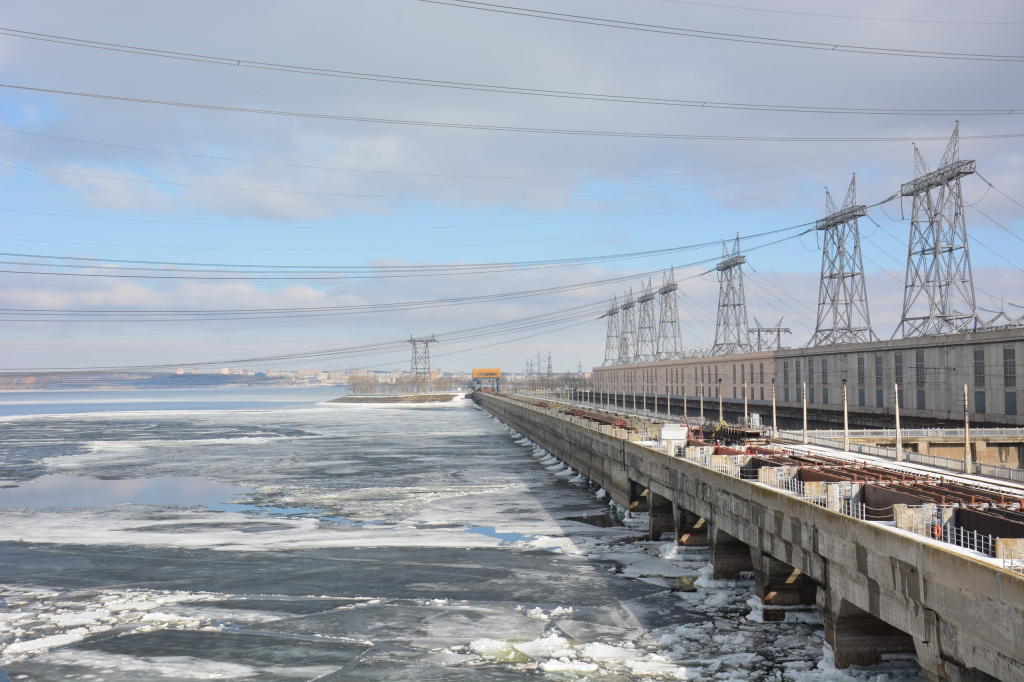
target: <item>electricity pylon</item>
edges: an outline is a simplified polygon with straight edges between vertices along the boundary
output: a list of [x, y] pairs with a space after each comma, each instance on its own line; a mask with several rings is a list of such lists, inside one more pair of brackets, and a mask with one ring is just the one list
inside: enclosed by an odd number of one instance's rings
[[663, 274], [663, 283], [657, 292], [660, 298], [657, 349], [657, 360], [673, 359], [683, 357], [684, 352], [678, 316], [678, 286], [674, 279], [674, 267], [668, 272]]
[[430, 367], [429, 344], [436, 343], [436, 337], [433, 335], [430, 337], [415, 338], [411, 336], [408, 342], [412, 345], [411, 370], [411, 374], [415, 385], [418, 386], [430, 380]]
[[638, 318], [635, 357], [634, 362], [650, 362], [655, 360], [657, 355], [657, 342], [655, 330], [655, 295], [652, 290], [651, 279], [645, 285], [641, 283], [641, 294], [637, 300], [638, 310]]
[[636, 323], [635, 304], [631, 287], [626, 295], [623, 303], [620, 307], [620, 317], [619, 351], [618, 364], [629, 364], [633, 362], [635, 357]]
[[866, 206], [856, 204], [856, 178], [854, 174], [841, 208], [837, 208], [830, 193], [826, 187], [826, 208], [829, 214], [816, 222], [816, 229], [823, 232], [823, 249], [816, 328], [808, 345], [815, 346], [873, 341], [878, 339], [871, 328], [857, 218], [867, 215]]
[[750, 352], [749, 329], [743, 281], [742, 266], [746, 261], [745, 256], [740, 254], [739, 238], [737, 234], [731, 254], [723, 240], [723, 260], [716, 265], [720, 286], [720, 290], [716, 326], [715, 342], [712, 348], [712, 355], [721, 355]]
[[607, 319], [606, 345], [604, 359], [602, 366], [609, 366], [618, 364], [619, 360], [620, 328], [620, 318], [619, 314], [620, 310], [617, 302], [617, 298], [613, 297], [610, 302], [609, 309], [599, 319]]
[[970, 331], [984, 325], [978, 317], [962, 197], [961, 178], [975, 172], [976, 161], [959, 159], [959, 123], [957, 123], [937, 170], [930, 171], [915, 144], [915, 179], [901, 186], [902, 197], [913, 197], [913, 203], [907, 261], [903, 310], [901, 320], [893, 335], [907, 338], [929, 335]]

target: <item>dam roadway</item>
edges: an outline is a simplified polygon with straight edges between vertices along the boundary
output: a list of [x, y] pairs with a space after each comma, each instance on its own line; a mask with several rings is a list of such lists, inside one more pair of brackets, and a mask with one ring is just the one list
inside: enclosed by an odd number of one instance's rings
[[477, 392], [473, 398], [478, 405], [602, 487], [620, 505], [649, 510], [652, 538], [672, 531], [681, 545], [708, 545], [715, 578], [738, 578], [743, 573], [754, 574], [756, 592], [765, 605], [765, 620], [782, 619], [787, 606], [817, 605], [837, 667], [878, 663], [888, 654], [915, 652], [928, 681], [1024, 680], [1024, 577], [982, 556], [880, 523], [859, 519], [830, 504], [822, 506], [780, 489], [607, 433], [568, 416], [512, 397]]

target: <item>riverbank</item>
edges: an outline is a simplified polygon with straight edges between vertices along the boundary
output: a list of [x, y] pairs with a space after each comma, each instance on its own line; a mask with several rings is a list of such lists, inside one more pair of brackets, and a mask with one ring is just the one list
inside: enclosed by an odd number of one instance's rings
[[344, 396], [326, 402], [335, 403], [431, 403], [450, 402], [458, 398], [463, 397], [461, 393], [444, 394], [436, 393], [426, 394], [394, 395], [388, 396], [366, 395], [362, 395]]

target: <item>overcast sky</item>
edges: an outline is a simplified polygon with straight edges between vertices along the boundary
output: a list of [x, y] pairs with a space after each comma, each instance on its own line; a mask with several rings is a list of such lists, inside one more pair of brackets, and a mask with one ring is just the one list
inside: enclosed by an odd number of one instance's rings
[[[3, 29], [222, 58], [223, 63], [169, 58], [0, 35], [0, 83], [28, 88], [225, 107], [217, 110], [4, 88], [0, 102], [0, 245], [5, 253], [0, 289], [0, 369], [177, 365], [291, 354], [513, 322], [501, 330], [434, 346], [434, 365], [453, 370], [487, 365], [521, 371], [527, 355], [551, 351], [556, 371], [601, 363], [605, 332], [599, 308], [647, 273], [676, 266], [686, 345], [711, 345], [718, 284], [707, 270], [721, 253], [720, 239], [741, 236], [748, 258], [746, 289], [751, 318], [792, 327], [791, 345], [803, 345], [813, 332], [821, 254], [817, 237], [784, 230], [824, 215], [826, 186], [840, 203], [854, 172], [860, 204], [881, 202], [914, 176], [912, 139], [934, 169], [959, 118], [962, 152], [999, 191], [972, 175], [962, 182], [981, 315], [1022, 314], [1024, 208], [1024, 179], [1024, 88], [1024, 5], [1012, 0], [788, 1], [507, 0], [515, 7], [648, 25], [770, 39], [708, 39], [663, 29], [635, 30], [415, 0], [38, 2], [0, 2]], [[910, 206], [894, 200], [860, 221], [872, 319], [878, 336], [889, 338], [900, 316]], [[630, 279], [514, 299], [383, 312], [226, 320], [221, 312], [196, 320], [194, 311], [313, 308], [429, 301], [602, 282], [634, 274]], [[469, 274], [351, 270], [373, 266], [545, 261], [647, 252], [644, 256]], [[242, 363], [251, 371], [271, 367], [408, 367], [408, 350], [392, 348], [372, 355]], [[408, 79], [678, 101], [659, 104], [543, 96], [409, 84]], [[831, 45], [1018, 57], [1010, 60], [925, 58], [826, 49]], [[319, 279], [265, 279], [282, 266], [320, 267]], [[129, 261], [161, 261], [178, 270], [216, 264], [186, 280]], [[313, 68], [407, 79], [400, 83], [307, 73]], [[181, 311], [156, 322], [118, 313], [128, 311]], [[759, 105], [755, 110], [677, 105], [681, 101]], [[762, 107], [843, 108], [847, 113], [767, 111]], [[328, 119], [243, 112], [237, 108], [328, 115]], [[65, 312], [113, 311], [107, 318], [69, 319]], [[849, 113], [849, 109], [914, 110], [917, 114]], [[251, 67], [251, 62], [302, 67], [306, 72]], [[816, 50], [771, 43], [779, 39], [820, 44]], [[567, 134], [540, 130], [630, 133], [626, 136]], [[544, 315], [546, 324], [526, 328], [516, 321]], [[251, 274], [208, 271], [248, 265]], [[450, 127], [399, 124], [394, 121], [458, 124]]]

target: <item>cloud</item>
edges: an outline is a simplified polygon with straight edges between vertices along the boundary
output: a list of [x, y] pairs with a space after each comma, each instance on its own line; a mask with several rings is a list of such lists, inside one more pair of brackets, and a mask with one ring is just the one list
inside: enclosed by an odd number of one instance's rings
[[[750, 234], [813, 221], [824, 212], [824, 186], [840, 195], [856, 171], [859, 200], [869, 204], [888, 196], [914, 173], [910, 142], [737, 142], [508, 133], [266, 116], [9, 92], [0, 111], [0, 127], [106, 144], [91, 144], [0, 132], [8, 164], [83, 173], [69, 177], [11, 170], [0, 177], [4, 208], [35, 213], [0, 213], [7, 250], [122, 259], [330, 266], [370, 264], [375, 259], [423, 262], [529, 261], [648, 250]], [[401, 0], [269, 4], [256, 13], [242, 0], [145, 5], [126, 12], [122, 2], [57, 0], [44, 6], [25, 3], [9, 8], [7, 23], [25, 30], [244, 59], [470, 83], [721, 102], [930, 109], [1019, 108], [1020, 65], [858, 55], [666, 36], [492, 14]], [[314, 76], [171, 60], [3, 38], [0, 59], [9, 83], [186, 102], [384, 118], [605, 131], [766, 136], [913, 137], [933, 167], [941, 155], [948, 135], [956, 117], [830, 115], [611, 103], [577, 98], [536, 97]], [[242, 356], [384, 338], [536, 315], [622, 293], [617, 285], [519, 301], [380, 316], [329, 317], [265, 323], [185, 322], [159, 325], [16, 323], [0, 351], [21, 364], [152, 362], [220, 353]], [[8, 276], [2, 298], [12, 307], [201, 309], [306, 306], [431, 298], [552, 286], [716, 258], [717, 246], [594, 268], [538, 269], [480, 277], [287, 283], [192, 283]], [[981, 11], [914, 0], [898, 5], [877, 0], [858, 3], [856, 14], [893, 20], [873, 21], [729, 9], [650, 0], [560, 0], [559, 11], [726, 32], [825, 42], [964, 52], [1019, 53], [1020, 3], [992, 0]], [[751, 251], [747, 304], [763, 324], [783, 316], [799, 346], [813, 331], [820, 255], [811, 235]], [[1020, 251], [1015, 236], [1024, 226], [1020, 207], [972, 176], [964, 181], [968, 212], [979, 297], [987, 305], [1019, 288], [1018, 271], [999, 257]], [[900, 312], [906, 228], [893, 202], [872, 211], [862, 227], [872, 315], [877, 329], [892, 330]], [[484, 352], [514, 365], [539, 346], [556, 352], [556, 365], [600, 361], [605, 330], [598, 322]], [[964, 139], [961, 149], [1001, 191], [1024, 202], [1024, 149], [1017, 138]], [[682, 301], [686, 343], [707, 345], [713, 336], [717, 283], [707, 275], [686, 280]], [[962, 116], [964, 137], [1019, 133], [1018, 116]], [[827, 15], [819, 3], [793, 2], [786, 9]], [[164, 185], [86, 177], [98, 175], [166, 181]], [[921, 23], [920, 19], [990, 21], [994, 24]], [[744, 240], [745, 249], [768, 241]], [[704, 271], [681, 268], [680, 277]]]

